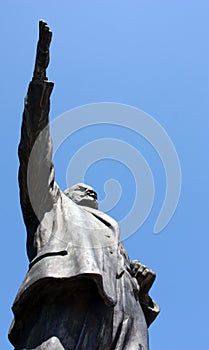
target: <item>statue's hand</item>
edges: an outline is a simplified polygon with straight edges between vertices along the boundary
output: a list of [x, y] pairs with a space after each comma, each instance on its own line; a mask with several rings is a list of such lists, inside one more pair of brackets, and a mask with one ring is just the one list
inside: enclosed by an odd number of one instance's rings
[[137, 260], [133, 260], [130, 265], [131, 269], [131, 272], [132, 276], [136, 278], [140, 287], [140, 295], [146, 297], [148, 296], [148, 293], [151, 287], [155, 280], [156, 276], [156, 274], [151, 270], [149, 268], [142, 264]]
[[49, 57], [49, 49], [51, 41], [52, 35], [52, 33], [46, 22], [40, 19], [39, 24], [39, 38], [37, 46], [36, 58], [35, 65], [34, 74], [34, 78], [43, 79], [47, 79], [46, 76], [46, 68], [48, 67], [50, 55]]

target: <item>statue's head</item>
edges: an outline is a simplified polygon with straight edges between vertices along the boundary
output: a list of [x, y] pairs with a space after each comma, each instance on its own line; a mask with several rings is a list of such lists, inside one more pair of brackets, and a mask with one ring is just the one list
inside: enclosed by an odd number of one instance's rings
[[73, 202], [79, 205], [84, 206], [90, 207], [94, 209], [98, 209], [98, 207], [97, 194], [93, 188], [87, 185], [82, 183], [79, 183], [69, 188], [64, 191], [65, 195], [69, 197]]

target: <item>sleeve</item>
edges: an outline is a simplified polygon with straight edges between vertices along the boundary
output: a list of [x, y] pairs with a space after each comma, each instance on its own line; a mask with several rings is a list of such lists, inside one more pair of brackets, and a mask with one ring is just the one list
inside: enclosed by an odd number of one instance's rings
[[28, 92], [25, 101], [22, 124], [21, 131], [21, 139], [18, 149], [19, 163], [20, 161], [18, 179], [19, 183], [21, 207], [25, 224], [28, 231], [33, 231], [32, 227], [35, 227], [42, 219], [45, 212], [49, 210], [53, 203], [53, 195], [52, 195], [54, 183], [54, 168], [52, 162], [52, 144], [49, 129], [49, 120], [50, 98], [54, 83], [45, 80], [33, 79], [29, 85]]
[[146, 320], [147, 326], [148, 328], [154, 320], [155, 320], [158, 315], [160, 311], [160, 309], [158, 305], [155, 302], [149, 295], [148, 298], [146, 301], [139, 298], [140, 304], [142, 308]]

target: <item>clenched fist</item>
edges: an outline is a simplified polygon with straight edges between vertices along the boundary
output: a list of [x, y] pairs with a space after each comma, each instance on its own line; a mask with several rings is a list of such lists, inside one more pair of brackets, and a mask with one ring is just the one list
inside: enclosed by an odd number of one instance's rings
[[140, 294], [143, 295], [147, 295], [151, 287], [155, 280], [156, 276], [156, 274], [151, 270], [149, 268], [142, 264], [137, 260], [132, 260], [131, 263], [130, 268], [131, 266], [131, 272], [132, 276], [136, 278], [140, 287]]

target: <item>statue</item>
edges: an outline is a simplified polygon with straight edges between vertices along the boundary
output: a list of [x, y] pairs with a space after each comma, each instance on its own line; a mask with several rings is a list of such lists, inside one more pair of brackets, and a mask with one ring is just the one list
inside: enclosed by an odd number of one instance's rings
[[[62, 192], [54, 179], [54, 170], [52, 162], [52, 147], [48, 125], [49, 121], [50, 96], [54, 83], [47, 81], [46, 70], [49, 63], [49, 50], [52, 34], [45, 21], [39, 21], [39, 37], [34, 72], [25, 101], [20, 142], [18, 151], [20, 163], [19, 172], [20, 201], [27, 232], [27, 252], [30, 263], [28, 272], [18, 292], [13, 305], [14, 320], [10, 328], [9, 338], [16, 350], [48, 350], [127, 350], [148, 349], [148, 328], [158, 314], [159, 309], [155, 302], [149, 297], [148, 293], [155, 279], [155, 273], [136, 260], [130, 261], [125, 249], [119, 239], [119, 225], [115, 220], [98, 210], [97, 194], [92, 187], [80, 183]], [[37, 145], [29, 169], [30, 155], [38, 137], [43, 130], [43, 134]], [[28, 183], [34, 190], [29, 194]], [[34, 199], [38, 208], [33, 208]]]

